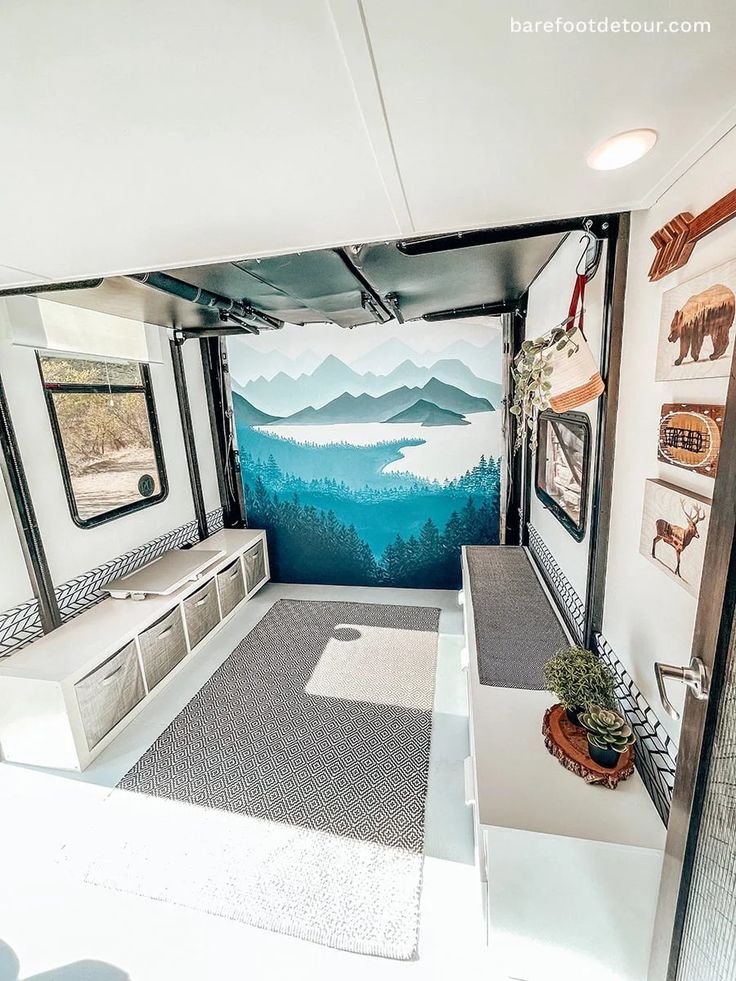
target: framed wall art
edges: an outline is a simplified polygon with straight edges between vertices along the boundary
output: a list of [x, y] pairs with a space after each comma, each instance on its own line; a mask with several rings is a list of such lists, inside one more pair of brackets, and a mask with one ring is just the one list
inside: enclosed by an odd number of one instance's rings
[[734, 320], [736, 312], [736, 258], [704, 274], [665, 292], [662, 298], [655, 379], [659, 381], [710, 377], [728, 376], [734, 348]]
[[640, 552], [663, 572], [694, 596], [698, 595], [705, 551], [711, 506], [708, 499], [690, 492], [686, 492], [663, 481], [646, 480], [640, 541]]
[[663, 462], [715, 478], [717, 470], [725, 405], [679, 403], [662, 404], [660, 419], [658, 445], [658, 459]]

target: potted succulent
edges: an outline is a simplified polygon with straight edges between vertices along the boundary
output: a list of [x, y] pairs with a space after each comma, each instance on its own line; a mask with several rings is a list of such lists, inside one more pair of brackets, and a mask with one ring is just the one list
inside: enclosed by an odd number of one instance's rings
[[616, 711], [593, 704], [587, 711], [581, 712], [579, 718], [581, 724], [587, 731], [589, 756], [600, 766], [611, 769], [615, 768], [622, 753], [635, 742], [635, 737], [632, 729], [623, 717]]
[[568, 719], [576, 725], [580, 724], [577, 714], [593, 705], [611, 709], [615, 708], [614, 681], [610, 672], [593, 652], [577, 646], [572, 646], [557, 652], [546, 662], [543, 669], [547, 690], [555, 694], [566, 710]]

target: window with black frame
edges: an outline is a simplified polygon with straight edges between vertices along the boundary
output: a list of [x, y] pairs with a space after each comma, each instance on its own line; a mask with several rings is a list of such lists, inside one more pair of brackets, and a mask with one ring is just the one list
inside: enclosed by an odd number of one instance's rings
[[148, 366], [137, 362], [107, 361], [38, 353], [39, 367], [72, 518], [79, 527], [92, 527], [163, 500], [168, 490]]
[[546, 411], [539, 414], [536, 460], [536, 475], [535, 488], [537, 496], [576, 540], [581, 541], [585, 535], [588, 488], [590, 447], [590, 420], [584, 413], [569, 412], [562, 414]]

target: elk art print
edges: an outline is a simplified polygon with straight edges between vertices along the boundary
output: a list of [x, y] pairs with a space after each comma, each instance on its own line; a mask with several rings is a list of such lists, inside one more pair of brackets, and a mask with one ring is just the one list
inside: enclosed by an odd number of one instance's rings
[[686, 492], [659, 480], [646, 480], [639, 552], [694, 596], [698, 596], [710, 513], [710, 502], [701, 496]]
[[711, 377], [723, 377], [729, 374], [736, 332], [736, 260], [732, 260], [722, 266], [665, 292], [662, 299], [656, 373], [656, 381], [688, 378]]

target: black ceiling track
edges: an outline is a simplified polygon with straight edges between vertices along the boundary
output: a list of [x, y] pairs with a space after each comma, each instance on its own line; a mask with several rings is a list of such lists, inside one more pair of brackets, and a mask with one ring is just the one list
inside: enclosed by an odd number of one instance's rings
[[458, 308], [454, 308], [423, 315], [422, 319], [428, 322], [432, 322], [453, 319], [460, 319], [483, 316], [499, 316], [505, 313], [513, 311], [516, 301], [498, 301]]
[[408, 256], [428, 255], [441, 252], [521, 240], [533, 237], [558, 234], [569, 231], [580, 230], [587, 219], [590, 223], [590, 232], [599, 237], [605, 237], [609, 226], [610, 216], [600, 215], [586, 219], [584, 216], [518, 225], [502, 226], [495, 228], [457, 232], [453, 234], [399, 241], [395, 244], [399, 251]]
[[126, 277], [134, 281], [190, 302], [219, 311], [222, 321], [231, 321], [240, 327], [253, 333], [258, 333], [258, 328], [279, 329], [284, 325], [282, 321], [256, 310], [249, 303], [225, 297], [202, 287], [198, 287], [163, 272], [140, 273]]

